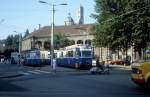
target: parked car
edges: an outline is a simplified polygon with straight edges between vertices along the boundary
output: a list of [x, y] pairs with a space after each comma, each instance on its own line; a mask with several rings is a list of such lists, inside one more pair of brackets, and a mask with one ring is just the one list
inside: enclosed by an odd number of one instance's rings
[[132, 67], [132, 71], [131, 78], [133, 82], [141, 86], [145, 86], [149, 88], [150, 88], [150, 61], [143, 61], [139, 62], [133, 63], [131, 67]]
[[118, 65], [122, 65], [123, 63], [123, 61], [119, 60], [113, 60], [115, 61], [111, 61], [110, 64], [114, 65], [114, 64]]

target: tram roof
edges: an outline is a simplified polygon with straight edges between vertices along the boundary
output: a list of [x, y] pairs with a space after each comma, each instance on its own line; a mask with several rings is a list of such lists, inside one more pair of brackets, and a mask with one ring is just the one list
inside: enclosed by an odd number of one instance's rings
[[[67, 37], [72, 36], [84, 35], [83, 31], [84, 33], [86, 30], [88, 34], [93, 34], [91, 30], [93, 26], [93, 24], [82, 24], [78, 25], [70, 25], [72, 26], [58, 25], [54, 26], [54, 33], [57, 34], [55, 33], [60, 34], [67, 36]], [[51, 31], [50, 33], [51, 27], [52, 26], [45, 26], [41, 28], [37, 30], [36, 30], [31, 33], [26, 37], [22, 40], [25, 40], [29, 38], [41, 38], [50, 37], [51, 35]]]
[[76, 48], [85, 49], [91, 49], [91, 46], [80, 44], [77, 44], [73, 45], [65, 47], [65, 49], [72, 49]]

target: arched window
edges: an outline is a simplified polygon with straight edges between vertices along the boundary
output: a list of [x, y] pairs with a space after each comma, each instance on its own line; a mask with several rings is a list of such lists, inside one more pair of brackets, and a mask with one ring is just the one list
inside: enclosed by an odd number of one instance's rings
[[87, 40], [86, 39], [85, 44], [91, 45], [91, 40]]
[[69, 45], [74, 45], [75, 43], [75, 41], [74, 40], [70, 40]]
[[42, 46], [42, 42], [41, 41], [37, 41], [36, 43], [35, 41], [35, 48], [40, 49]]
[[50, 42], [46, 41], [44, 43], [44, 48], [45, 50], [49, 50], [50, 48]]
[[83, 41], [82, 40], [78, 40], [77, 43], [78, 44], [83, 44]]

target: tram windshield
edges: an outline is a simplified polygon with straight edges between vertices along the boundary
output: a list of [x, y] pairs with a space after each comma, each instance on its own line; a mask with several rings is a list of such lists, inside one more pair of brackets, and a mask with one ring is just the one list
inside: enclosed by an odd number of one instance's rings
[[82, 55], [82, 57], [91, 57], [92, 56], [91, 51], [81, 51]]
[[76, 57], [80, 57], [81, 56], [81, 52], [80, 51], [76, 51], [75, 54]]

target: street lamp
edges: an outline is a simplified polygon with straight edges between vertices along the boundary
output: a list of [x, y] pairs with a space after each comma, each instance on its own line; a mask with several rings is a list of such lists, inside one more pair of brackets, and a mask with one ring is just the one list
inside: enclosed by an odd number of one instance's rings
[[19, 52], [19, 56], [21, 53], [21, 34], [16, 31], [13, 32], [18, 33], [19, 37], [19, 51], [18, 49]]
[[64, 5], [68, 5], [66, 3], [54, 4], [50, 4], [44, 1], [39, 1], [39, 3], [47, 4], [48, 5], [52, 6], [52, 21], [51, 34], [51, 54], [50, 52], [51, 56], [51, 66], [53, 64], [54, 50], [54, 45], [52, 44], [54, 44], [53, 40], [54, 26], [54, 18], [55, 10], [55, 6]]

